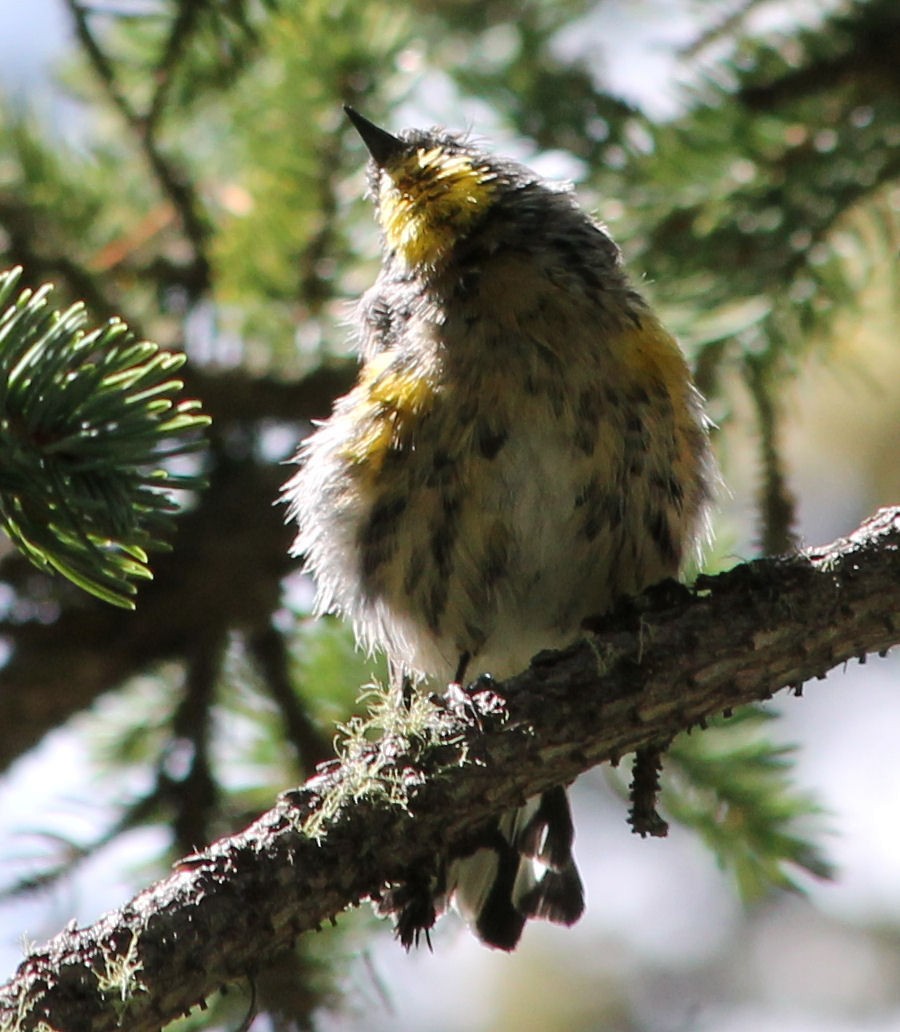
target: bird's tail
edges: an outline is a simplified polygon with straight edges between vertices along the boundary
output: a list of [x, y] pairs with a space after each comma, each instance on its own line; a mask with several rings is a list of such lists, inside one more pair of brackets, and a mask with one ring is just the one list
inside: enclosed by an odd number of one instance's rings
[[446, 891], [470, 926], [486, 945], [509, 951], [516, 947], [527, 919], [540, 918], [569, 926], [579, 919], [584, 909], [583, 886], [572, 855], [574, 829], [567, 795], [564, 787], [557, 787], [531, 799], [525, 805], [503, 815], [479, 842], [473, 853], [452, 861], [448, 869]]

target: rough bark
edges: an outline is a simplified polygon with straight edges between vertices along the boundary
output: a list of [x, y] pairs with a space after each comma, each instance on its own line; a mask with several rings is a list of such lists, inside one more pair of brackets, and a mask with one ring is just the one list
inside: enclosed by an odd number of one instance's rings
[[[302, 788], [288, 794], [248, 829], [178, 863], [173, 873], [85, 930], [68, 929], [30, 953], [12, 980], [0, 990], [0, 1027], [27, 1030], [45, 1027], [96, 1032], [126, 1027], [136, 1032], [157, 1029], [229, 981], [251, 974], [301, 933], [315, 928], [466, 837], [490, 816], [551, 785], [569, 781], [593, 765], [663, 743], [707, 717], [824, 675], [832, 667], [900, 643], [900, 510], [882, 510], [850, 537], [788, 559], [766, 559], [744, 564], [723, 575], [702, 579], [693, 590], [662, 586], [608, 619], [594, 637], [564, 652], [537, 656], [528, 670], [501, 685], [475, 686], [471, 713], [447, 716], [440, 742], [411, 744], [396, 738], [377, 741], [351, 764], [330, 764]], [[391, 774], [406, 792], [406, 807], [370, 795], [344, 806], [324, 823], [318, 840], [302, 831], [342, 791], [376, 769], [380, 780]]]

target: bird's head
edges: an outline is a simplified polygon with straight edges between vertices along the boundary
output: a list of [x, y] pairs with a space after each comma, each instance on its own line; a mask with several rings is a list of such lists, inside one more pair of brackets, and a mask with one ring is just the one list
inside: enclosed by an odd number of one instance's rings
[[370, 184], [387, 250], [394, 253], [412, 268], [437, 267], [456, 243], [467, 236], [493, 206], [499, 192], [510, 186], [510, 170], [507, 163], [491, 158], [458, 134], [437, 130], [411, 130], [394, 137], [347, 106], [346, 111], [370, 152]]

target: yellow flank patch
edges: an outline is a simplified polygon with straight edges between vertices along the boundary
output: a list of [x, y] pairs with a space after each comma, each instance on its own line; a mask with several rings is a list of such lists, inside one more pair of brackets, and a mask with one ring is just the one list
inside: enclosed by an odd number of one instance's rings
[[430, 408], [435, 394], [434, 387], [426, 376], [398, 364], [394, 354], [386, 352], [369, 361], [362, 371], [359, 385], [354, 392], [353, 418], [357, 430], [344, 450], [345, 457], [355, 464], [364, 466], [375, 476], [380, 470], [390, 449], [406, 445], [420, 417]]
[[649, 314], [642, 314], [640, 328], [622, 331], [622, 357], [635, 382], [646, 384], [658, 384], [666, 388], [667, 392], [676, 396], [679, 401], [690, 379], [685, 359], [677, 342], [655, 317]]
[[485, 166], [476, 164], [466, 155], [448, 153], [439, 147], [419, 150], [387, 168], [381, 182], [379, 204], [381, 221], [388, 246], [402, 257], [409, 266], [434, 265], [471, 227], [492, 202], [496, 187], [493, 172]]
[[671, 402], [675, 420], [674, 427], [678, 462], [685, 478], [691, 480], [697, 459], [698, 437], [692, 383], [686, 360], [676, 340], [653, 315], [647, 313], [642, 316], [642, 327], [623, 334], [625, 364], [634, 384], [639, 384], [651, 389], [655, 387], [664, 389]]

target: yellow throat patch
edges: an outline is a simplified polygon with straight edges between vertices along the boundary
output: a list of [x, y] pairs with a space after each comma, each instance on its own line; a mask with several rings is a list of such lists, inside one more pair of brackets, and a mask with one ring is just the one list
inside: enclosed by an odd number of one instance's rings
[[409, 266], [434, 266], [471, 227], [491, 204], [496, 189], [495, 174], [487, 167], [475, 164], [467, 155], [449, 153], [438, 147], [429, 149], [421, 148], [385, 169], [379, 191], [380, 218], [388, 246], [404, 259]]

